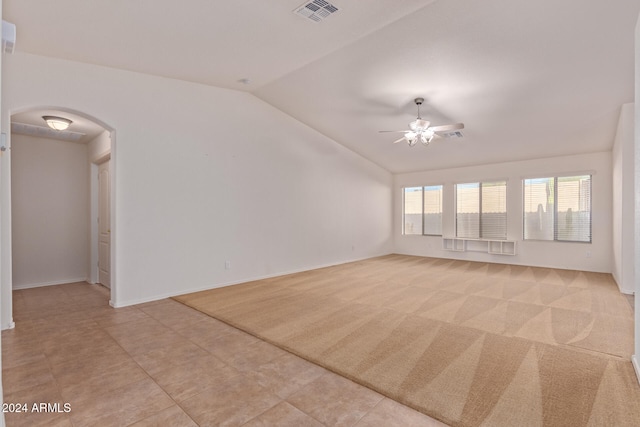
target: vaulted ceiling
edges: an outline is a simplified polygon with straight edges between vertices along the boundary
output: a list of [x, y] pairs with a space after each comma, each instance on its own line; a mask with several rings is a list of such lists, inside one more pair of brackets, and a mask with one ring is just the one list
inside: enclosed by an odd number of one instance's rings
[[[191, 81], [249, 92], [390, 171], [396, 173], [611, 150], [621, 105], [634, 100], [634, 30], [640, 11], [639, 0], [540, 0], [527, 2], [516, 0], [375, 0], [363, 1], [331, 0], [339, 10], [317, 23], [293, 13], [303, 2], [299, 0], [236, 0], [224, 2], [205, 0], [115, 0], [81, 1], [3, 0], [3, 19], [17, 25], [16, 51], [61, 58]], [[417, 116], [413, 98], [425, 97], [421, 116], [435, 124], [465, 122], [464, 138], [437, 139], [427, 147], [391, 143], [403, 134], [380, 134], [378, 130], [402, 130]]]

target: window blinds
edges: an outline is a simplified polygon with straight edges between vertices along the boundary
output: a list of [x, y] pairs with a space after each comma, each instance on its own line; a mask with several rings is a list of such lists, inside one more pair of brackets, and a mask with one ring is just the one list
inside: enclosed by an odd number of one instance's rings
[[591, 242], [591, 175], [582, 175], [580, 176], [536, 178], [524, 180], [524, 239], [537, 240], [550, 240], [580, 242]]
[[468, 183], [456, 184], [456, 236], [462, 238], [506, 239], [507, 233], [506, 190], [506, 181], [498, 181], [496, 182]]
[[423, 190], [423, 235], [442, 235], [442, 211], [443, 189], [443, 185], [436, 185], [434, 186], [425, 186]]
[[403, 234], [408, 235], [442, 235], [442, 217], [443, 185], [433, 185], [435, 186], [415, 187], [410, 187], [404, 188], [403, 195], [404, 199], [403, 224]]
[[480, 183], [468, 183], [466, 184], [456, 184], [456, 233], [457, 237], [466, 238], [480, 238]]
[[403, 234], [408, 235], [422, 235], [422, 223], [423, 191], [422, 187], [408, 187], [404, 189], [404, 213]]

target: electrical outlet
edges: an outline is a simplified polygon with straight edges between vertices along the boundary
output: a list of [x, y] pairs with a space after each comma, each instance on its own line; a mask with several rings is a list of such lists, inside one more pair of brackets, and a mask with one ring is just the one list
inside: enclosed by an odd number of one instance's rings
[[586, 256], [587, 258], [591, 258], [591, 251], [589, 250], [587, 251], [586, 252]]
[[231, 268], [231, 261], [227, 261], [229, 260], [225, 261], [225, 268], [226, 270], [230, 270]]

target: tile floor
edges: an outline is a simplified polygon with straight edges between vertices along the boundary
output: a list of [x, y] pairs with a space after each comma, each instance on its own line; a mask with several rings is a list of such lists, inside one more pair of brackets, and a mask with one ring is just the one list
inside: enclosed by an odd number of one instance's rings
[[98, 285], [74, 284], [14, 291], [14, 318], [17, 328], [2, 332], [2, 374], [5, 403], [27, 403], [30, 410], [34, 402], [70, 404], [71, 412], [53, 412], [5, 413], [7, 426], [241, 426], [444, 426], [437, 421], [258, 339], [169, 299], [118, 309], [108, 306], [108, 290]]

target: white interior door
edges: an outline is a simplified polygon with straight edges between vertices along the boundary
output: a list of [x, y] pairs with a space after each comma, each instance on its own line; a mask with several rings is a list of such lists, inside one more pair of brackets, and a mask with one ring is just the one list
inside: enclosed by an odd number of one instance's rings
[[98, 165], [98, 260], [98, 283], [110, 288], [110, 227], [110, 161], [108, 160]]

